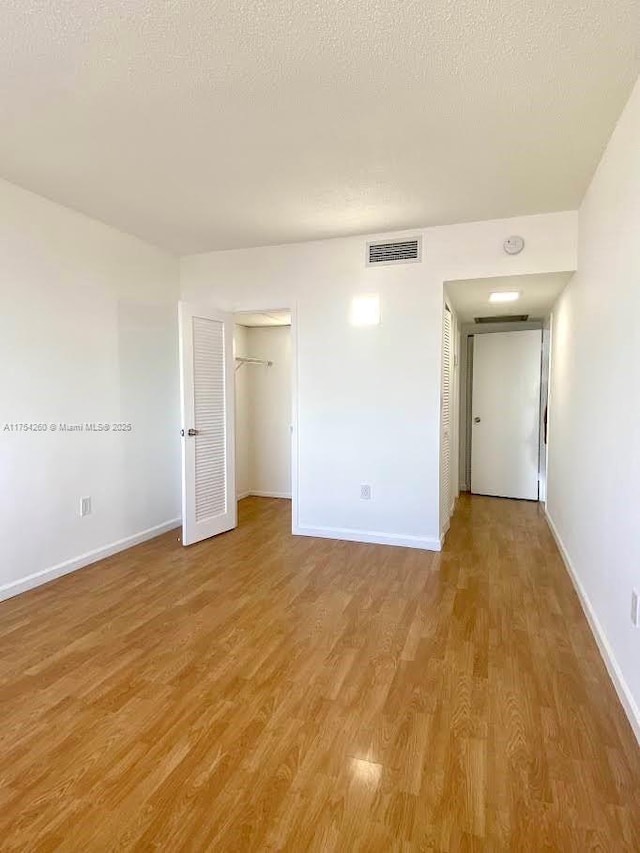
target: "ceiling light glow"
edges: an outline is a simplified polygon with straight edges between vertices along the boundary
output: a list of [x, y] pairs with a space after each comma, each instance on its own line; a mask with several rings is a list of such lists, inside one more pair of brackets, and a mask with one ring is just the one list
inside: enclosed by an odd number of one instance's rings
[[365, 326], [378, 325], [380, 322], [380, 299], [378, 294], [367, 294], [363, 295], [354, 296], [351, 303], [349, 319], [352, 326]]
[[520, 293], [516, 291], [499, 291], [495, 292], [492, 292], [489, 297], [489, 301], [493, 303], [510, 302], [518, 300], [520, 296]]

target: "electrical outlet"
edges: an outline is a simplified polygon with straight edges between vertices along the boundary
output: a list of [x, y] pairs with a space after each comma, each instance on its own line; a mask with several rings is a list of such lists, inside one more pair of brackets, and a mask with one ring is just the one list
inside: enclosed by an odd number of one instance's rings
[[92, 510], [91, 497], [82, 497], [80, 503], [80, 516], [83, 517], [91, 514]]
[[371, 486], [368, 484], [362, 484], [360, 488], [360, 498], [363, 500], [370, 500], [372, 496]]
[[640, 627], [640, 606], [639, 595], [636, 589], [632, 590], [631, 603], [631, 618], [632, 624], [636, 627]]

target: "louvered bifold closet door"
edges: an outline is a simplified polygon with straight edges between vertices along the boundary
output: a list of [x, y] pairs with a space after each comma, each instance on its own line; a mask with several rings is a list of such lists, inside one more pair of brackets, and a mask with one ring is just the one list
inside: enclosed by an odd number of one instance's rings
[[445, 307], [443, 325], [442, 358], [441, 407], [441, 525], [443, 529], [450, 518], [452, 498], [452, 413], [453, 403], [452, 399], [453, 387], [453, 325], [451, 312]]
[[197, 524], [226, 513], [226, 464], [224, 348], [224, 322], [197, 317], [193, 317], [194, 398], [195, 448], [195, 517]]
[[236, 523], [235, 482], [233, 467], [233, 409], [233, 323], [228, 316], [209, 309], [198, 310], [183, 304], [180, 311], [182, 400], [183, 408], [183, 544], [189, 544], [231, 529]]

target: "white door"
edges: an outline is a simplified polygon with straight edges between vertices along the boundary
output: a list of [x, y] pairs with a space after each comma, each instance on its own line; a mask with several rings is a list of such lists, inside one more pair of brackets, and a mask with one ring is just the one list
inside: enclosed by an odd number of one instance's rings
[[534, 500], [538, 500], [539, 437], [541, 359], [541, 330], [525, 330], [513, 332], [474, 335], [473, 366], [471, 484], [471, 491], [476, 494]]
[[237, 523], [235, 492], [233, 316], [208, 308], [179, 303], [179, 333], [182, 423], [182, 543], [188, 545], [234, 528]]

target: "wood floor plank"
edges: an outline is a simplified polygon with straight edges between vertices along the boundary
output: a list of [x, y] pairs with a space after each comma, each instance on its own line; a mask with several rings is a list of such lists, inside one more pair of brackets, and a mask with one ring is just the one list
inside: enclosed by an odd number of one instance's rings
[[257, 497], [241, 501], [239, 529], [184, 550], [173, 532], [0, 604], [0, 850], [337, 850], [640, 851], [640, 752], [617, 699], [551, 535], [536, 504], [462, 495], [443, 553], [290, 536], [290, 503]]

